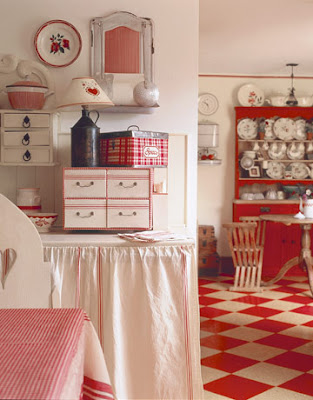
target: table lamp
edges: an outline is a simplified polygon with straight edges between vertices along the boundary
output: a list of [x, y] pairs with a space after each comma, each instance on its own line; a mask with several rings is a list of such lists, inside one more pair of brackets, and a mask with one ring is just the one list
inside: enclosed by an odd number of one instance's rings
[[98, 114], [95, 123], [89, 116], [92, 107], [101, 108], [115, 106], [96, 81], [90, 77], [78, 77], [73, 78], [66, 92], [57, 108], [70, 108], [70, 110], [74, 110], [81, 106], [83, 115], [71, 129], [71, 160], [72, 167], [99, 167], [100, 147], [100, 129], [96, 124], [99, 117], [98, 110], [92, 110]]

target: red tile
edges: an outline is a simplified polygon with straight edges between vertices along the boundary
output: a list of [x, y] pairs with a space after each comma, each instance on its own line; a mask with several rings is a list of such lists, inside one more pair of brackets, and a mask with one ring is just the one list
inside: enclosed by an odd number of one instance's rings
[[312, 378], [312, 374], [303, 374], [279, 386], [280, 387], [297, 392], [308, 395], [313, 397], [313, 389]]
[[199, 278], [198, 280], [198, 284], [199, 286], [211, 283], [215, 283], [217, 281], [213, 280], [209, 279], [209, 278], [207, 279], [203, 278]]
[[227, 397], [231, 399], [240, 400], [246, 400], [252, 397], [264, 392], [273, 387], [268, 385], [254, 381], [244, 378], [233, 375], [229, 375], [225, 377], [208, 383], [204, 385], [204, 389], [223, 396]]
[[212, 335], [208, 337], [203, 338], [200, 340], [201, 346], [217, 349], [221, 351], [233, 348], [247, 343], [248, 342], [242, 340], [224, 336], [216, 334], [217, 335]]
[[227, 314], [230, 312], [228, 311], [216, 309], [212, 307], [202, 307], [200, 310], [200, 315], [201, 317], [212, 318], [226, 314]]
[[278, 348], [287, 350], [291, 350], [295, 348], [303, 345], [309, 342], [309, 340], [307, 340], [295, 337], [288, 336], [280, 334], [274, 334], [261, 339], [260, 339], [254, 342], [261, 344]]
[[232, 329], [238, 326], [238, 325], [226, 323], [224, 322], [213, 320], [205, 320], [207, 321], [202, 321], [200, 324], [200, 330], [217, 333], [222, 332], [227, 330]]
[[301, 325], [306, 326], [313, 327], [313, 321], [310, 321], [304, 324]]
[[209, 305], [219, 302], [223, 301], [223, 300], [210, 297], [203, 296], [199, 296], [199, 304], [204, 305]]
[[263, 330], [273, 332], [279, 332], [281, 331], [289, 328], [295, 326], [294, 324], [289, 324], [277, 321], [269, 320], [265, 319], [263, 320], [257, 321], [247, 325], [249, 327]]
[[305, 296], [293, 295], [294, 296], [290, 296], [283, 299], [285, 301], [293, 302], [297, 303], [306, 304], [312, 303], [313, 305], [313, 299], [310, 297]]
[[276, 291], [284, 293], [300, 293], [305, 291], [308, 290], [303, 288], [289, 287], [287, 286], [283, 287], [284, 286], [277, 288], [271, 290]]
[[292, 312], [301, 313], [301, 314], [312, 315], [313, 317], [313, 306], [311, 306], [305, 305], [307, 306], [300, 307], [292, 310]]
[[210, 293], [217, 292], [217, 290], [209, 288], [207, 288], [203, 286], [199, 286], [198, 291], [199, 295], [205, 295]]
[[222, 352], [212, 356], [202, 359], [201, 364], [205, 366], [217, 369], [231, 373], [235, 372], [241, 369], [246, 368], [257, 363], [258, 361], [235, 355]]
[[266, 318], [280, 313], [283, 311], [275, 310], [270, 308], [255, 306], [256, 307], [251, 307], [245, 310], [241, 310], [240, 313], [251, 315], [260, 316], [258, 317]]
[[[276, 365], [287, 368], [298, 370], [304, 372], [306, 372], [313, 369], [313, 356], [311, 356], [290, 351], [284, 353], [266, 361], [268, 363]], [[313, 382], [313, 376], [312, 374], [311, 378]], [[312, 388], [313, 384], [312, 382]]]
[[235, 301], [238, 302], [242, 302], [247, 304], [251, 304], [258, 305], [267, 302], [271, 301], [271, 299], [267, 299], [255, 296], [242, 296], [244, 297], [236, 298]]

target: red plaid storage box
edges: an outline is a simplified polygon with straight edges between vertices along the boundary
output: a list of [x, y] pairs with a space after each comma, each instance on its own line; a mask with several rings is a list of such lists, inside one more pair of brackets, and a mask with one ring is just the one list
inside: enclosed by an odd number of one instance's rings
[[127, 130], [127, 131], [104, 133], [100, 133], [100, 166], [103, 167], [110, 166], [133, 167], [166, 167], [168, 164], [168, 133], [134, 130]]

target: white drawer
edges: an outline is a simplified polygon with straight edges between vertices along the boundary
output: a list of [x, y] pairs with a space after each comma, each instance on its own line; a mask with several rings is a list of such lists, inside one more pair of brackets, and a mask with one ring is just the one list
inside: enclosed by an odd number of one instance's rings
[[126, 200], [108, 200], [107, 207], [107, 227], [113, 229], [117, 228], [132, 229], [136, 229], [140, 228], [147, 229], [151, 228], [151, 217], [150, 200]]
[[11, 163], [22, 163], [26, 164], [41, 163], [49, 163], [50, 159], [50, 148], [38, 148], [30, 147], [28, 148], [4, 148], [2, 152], [3, 157], [2, 162]]
[[4, 125], [3, 123], [4, 128], [25, 128], [25, 129], [45, 127], [49, 127], [50, 123], [50, 114], [20, 113], [5, 113], [4, 116]]
[[150, 174], [150, 170], [130, 169], [131, 170], [123, 169], [119, 170], [108, 170], [108, 176], [107, 174], [108, 184], [108, 198], [150, 198], [151, 189]]
[[22, 146], [20, 145], [27, 146], [49, 145], [50, 143], [49, 130], [44, 130], [42, 131], [12, 131], [3, 133], [3, 146]]
[[102, 199], [64, 199], [64, 228], [81, 229], [106, 229], [106, 200]]
[[64, 198], [79, 198], [83, 197], [90, 198], [99, 197], [101, 198], [106, 197], [106, 169], [82, 169], [76, 168], [74, 169], [64, 169]]

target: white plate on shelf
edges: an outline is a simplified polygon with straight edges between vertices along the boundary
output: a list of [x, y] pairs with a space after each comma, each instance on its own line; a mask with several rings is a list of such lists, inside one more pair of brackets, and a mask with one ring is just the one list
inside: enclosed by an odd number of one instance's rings
[[271, 159], [276, 160], [281, 160], [285, 158], [286, 157], [286, 153], [287, 147], [285, 143], [279, 143], [275, 142], [270, 144], [268, 151], [268, 155]]
[[239, 137], [246, 140], [253, 139], [257, 137], [258, 131], [257, 127], [257, 122], [252, 119], [248, 118], [247, 118], [240, 120], [237, 126], [237, 132]]
[[302, 118], [299, 119], [295, 121], [296, 128], [293, 138], [297, 140], [305, 140], [307, 139], [306, 126], [306, 120]]
[[253, 84], [247, 84], [245, 85], [244, 85], [239, 89], [237, 97], [239, 102], [241, 106], [251, 107], [252, 106], [261, 106], [263, 105], [265, 100], [264, 95], [264, 93], [260, 88]]
[[292, 160], [299, 160], [304, 158], [305, 152], [305, 147], [303, 143], [298, 143], [292, 142], [294, 143], [290, 143], [287, 148], [287, 157]]
[[267, 174], [270, 178], [275, 179], [282, 179], [284, 176], [285, 172], [285, 168], [284, 164], [279, 162], [273, 161], [269, 161], [268, 163], [268, 167], [266, 171]]
[[296, 133], [296, 125], [294, 121], [292, 119], [288, 118], [279, 118], [274, 122], [273, 129], [274, 133], [276, 137], [282, 140], [289, 140], [293, 139]]
[[291, 170], [291, 174], [294, 179], [303, 179], [307, 178], [310, 174], [310, 168], [303, 163], [297, 163], [295, 162], [290, 165]]

